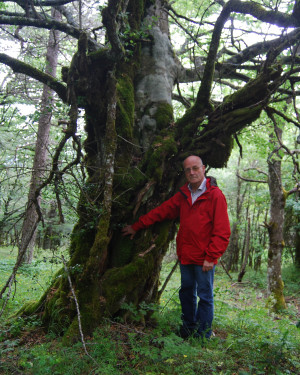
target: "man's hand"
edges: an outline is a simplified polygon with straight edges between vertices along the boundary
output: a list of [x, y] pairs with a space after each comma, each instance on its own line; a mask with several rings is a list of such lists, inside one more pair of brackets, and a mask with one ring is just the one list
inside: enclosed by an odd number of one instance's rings
[[125, 236], [130, 235], [130, 239], [133, 239], [134, 235], [135, 237], [136, 232], [132, 227], [131, 225], [129, 225], [125, 226], [122, 230], [122, 235]]
[[212, 270], [214, 266], [214, 262], [209, 262], [205, 260], [204, 261], [202, 269], [205, 272]]

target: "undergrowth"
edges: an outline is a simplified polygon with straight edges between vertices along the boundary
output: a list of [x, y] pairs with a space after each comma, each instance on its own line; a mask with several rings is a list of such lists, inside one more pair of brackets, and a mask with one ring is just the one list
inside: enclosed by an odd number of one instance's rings
[[[81, 375], [85, 374], [118, 375], [180, 375], [204, 374], [243, 375], [265, 375], [300, 374], [300, 352], [299, 347], [300, 331], [297, 325], [299, 318], [299, 271], [290, 265], [283, 268], [283, 276], [288, 309], [277, 315], [265, 307], [266, 270], [255, 272], [248, 269], [242, 283], [236, 283], [237, 275], [232, 273], [232, 281], [218, 266], [215, 279], [215, 317], [213, 329], [215, 335], [204, 344], [196, 339], [183, 340], [174, 333], [180, 323], [180, 306], [178, 298], [178, 290], [180, 279], [178, 270], [174, 273], [163, 294], [159, 306], [140, 305], [140, 311], [134, 311], [134, 307], [129, 305], [122, 307], [129, 309], [132, 316], [145, 313], [150, 309], [155, 311], [153, 318], [146, 327], [131, 325], [122, 321], [107, 321], [95, 331], [93, 337], [85, 337], [87, 356], [81, 342], [69, 347], [63, 346], [60, 338], [50, 331], [46, 335], [37, 318], [26, 318], [8, 319], [8, 314], [14, 313], [26, 300], [37, 299], [49, 282], [60, 264], [54, 264], [50, 257], [42, 258], [31, 266], [23, 267], [18, 274], [15, 296], [9, 302], [6, 314], [0, 321], [0, 374], [45, 375]], [[0, 264], [0, 288], [6, 280], [6, 276], [12, 264], [9, 252], [1, 249], [2, 253]], [[165, 263], [162, 270], [162, 279], [166, 278], [173, 264]]]

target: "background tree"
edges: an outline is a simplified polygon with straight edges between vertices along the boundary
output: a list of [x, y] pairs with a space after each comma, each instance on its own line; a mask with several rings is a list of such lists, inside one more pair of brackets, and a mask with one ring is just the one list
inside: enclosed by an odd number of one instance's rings
[[[53, 90], [49, 89], [47, 85], [44, 83], [40, 109], [40, 115], [38, 123], [38, 128], [31, 179], [28, 196], [28, 200], [22, 227], [21, 238], [18, 248], [19, 248], [19, 255], [25, 263], [32, 263], [34, 248], [36, 240], [37, 228], [40, 219], [41, 212], [40, 214], [34, 203], [35, 199], [35, 192], [37, 188], [41, 183], [46, 169], [47, 157], [49, 146], [49, 142], [51, 122], [53, 102]], [[49, 34], [49, 38], [46, 55], [46, 64], [45, 73], [55, 77], [56, 73], [59, 43], [59, 33], [55, 30], [51, 30]], [[59, 21], [61, 17], [59, 12], [52, 8], [51, 15], [55, 21]], [[36, 198], [39, 206], [41, 197], [40, 196]]]
[[243, 203], [248, 189], [248, 185], [242, 192], [242, 181], [239, 177], [240, 171], [239, 173], [240, 163], [240, 155], [238, 158], [237, 176], [236, 179], [237, 184], [235, 193], [233, 197], [232, 197], [235, 201], [235, 206], [233, 211], [231, 215], [231, 231], [230, 242], [226, 251], [222, 259], [225, 261], [228, 270], [238, 270], [238, 264], [240, 253], [240, 246], [239, 242], [240, 234], [240, 225], [242, 221], [241, 218]]
[[[67, 85], [36, 69], [5, 54], [0, 54], [0, 61], [9, 66], [16, 72], [22, 72], [48, 85], [70, 106], [70, 121], [53, 157], [52, 169], [48, 177], [36, 191], [36, 202], [42, 188], [57, 178], [62, 181], [69, 168], [80, 161], [81, 145], [77, 132], [78, 111], [81, 107], [85, 110], [86, 132], [84, 165], [88, 174], [78, 206], [79, 219], [72, 233], [69, 264], [80, 307], [84, 331], [92, 331], [103, 317], [123, 315], [122, 303], [133, 303], [136, 307], [143, 301], [147, 303], [156, 301], [158, 297], [159, 273], [161, 262], [176, 229], [175, 222], [164, 222], [138, 234], [133, 242], [120, 236], [120, 228], [171, 196], [182, 183], [181, 163], [188, 154], [198, 154], [207, 166], [217, 168], [226, 165], [232, 149], [234, 137], [244, 128], [260, 117], [263, 110], [277, 102], [290, 98], [295, 101], [299, 93], [295, 88], [299, 79], [298, 58], [295, 52], [300, 38], [298, 0], [291, 6], [290, 1], [264, 5], [236, 0], [201, 3], [198, 8], [188, 9], [189, 19], [180, 15], [168, 2], [156, 0], [109, 1], [102, 9], [102, 24], [90, 30], [83, 25], [85, 18], [80, 15], [79, 29], [68, 15], [72, 1], [49, 1], [33, 2], [14, 1], [16, 7], [11, 13], [7, 8], [0, 13], [0, 24], [56, 29], [78, 39], [78, 47], [69, 68], [64, 68], [62, 76]], [[67, 328], [65, 337], [72, 337], [78, 333], [75, 304], [71, 297], [66, 276], [62, 274], [52, 285], [39, 303], [27, 309], [28, 313], [41, 309], [45, 325], [54, 325], [62, 331]], [[176, 56], [170, 40], [169, 19], [189, 37]], [[63, 147], [72, 140], [76, 156], [69, 164], [60, 167]], [[172, 97], [176, 98], [188, 108], [181, 117], [174, 119]], [[66, 22], [56, 22], [47, 13], [49, 5], [58, 6]], [[193, 81], [201, 82], [186, 90], [179, 84]], [[270, 26], [276, 25], [272, 34], [263, 32]], [[173, 96], [173, 87], [177, 84], [178, 93]], [[106, 34], [97, 33], [104, 26]]]
[[[283, 231], [285, 220], [285, 210], [286, 200], [288, 196], [298, 191], [298, 182], [296, 187], [288, 191], [284, 189], [282, 181], [282, 169], [283, 149], [288, 150], [288, 154], [290, 153], [289, 149], [283, 144], [282, 135], [284, 126], [282, 123], [280, 128], [274, 115], [267, 111], [274, 125], [274, 131], [270, 130], [269, 142], [265, 144], [265, 149], [268, 150], [267, 167], [268, 173], [264, 172], [260, 167], [249, 167], [244, 170], [248, 172], [253, 171], [265, 176], [265, 179], [251, 178], [239, 175], [240, 179], [252, 183], [259, 184], [263, 183], [268, 184], [269, 190], [270, 212], [264, 223], [268, 231], [269, 240], [268, 253], [267, 284], [267, 293], [269, 297], [269, 303], [272, 308], [277, 311], [286, 307], [283, 291], [283, 283], [281, 273], [282, 255], [285, 244]], [[244, 260], [241, 272], [242, 276], [246, 265]], [[298, 169], [299, 167], [296, 163], [295, 167]], [[251, 212], [255, 212], [254, 208]]]

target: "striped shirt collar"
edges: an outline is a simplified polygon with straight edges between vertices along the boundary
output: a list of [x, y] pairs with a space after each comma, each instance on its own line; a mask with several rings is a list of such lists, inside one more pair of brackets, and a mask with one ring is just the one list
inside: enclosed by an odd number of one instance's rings
[[188, 189], [189, 189], [191, 193], [192, 205], [204, 192], [205, 194], [206, 188], [206, 183], [207, 179], [205, 177], [204, 179], [198, 188], [194, 193], [192, 190], [190, 184], [188, 184]]
[[[206, 183], [207, 179], [205, 177], [202, 182], [198, 188], [196, 192], [201, 191], [203, 193], [206, 189]], [[192, 194], [192, 189], [190, 185], [191, 184], [188, 184], [188, 188]]]

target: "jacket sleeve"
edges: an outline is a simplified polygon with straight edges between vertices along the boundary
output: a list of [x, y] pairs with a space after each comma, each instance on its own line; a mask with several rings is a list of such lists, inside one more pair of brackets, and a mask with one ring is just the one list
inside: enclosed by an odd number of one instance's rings
[[163, 203], [159, 206], [139, 218], [138, 221], [133, 224], [132, 227], [135, 231], [146, 228], [157, 222], [160, 222], [164, 220], [168, 219], [172, 220], [178, 217], [180, 212], [180, 200], [181, 198], [180, 193], [176, 193], [173, 197]]
[[213, 226], [211, 238], [206, 253], [205, 260], [212, 262], [217, 263], [217, 259], [221, 257], [224, 253], [229, 243], [230, 234], [231, 234], [227, 208], [227, 204], [226, 199], [222, 191], [218, 189], [215, 194], [213, 198], [212, 204], [213, 216]]

